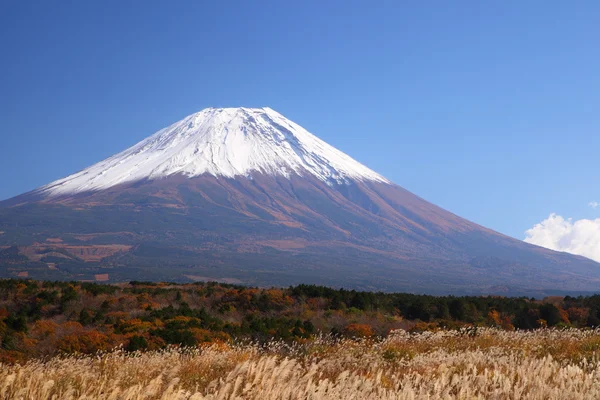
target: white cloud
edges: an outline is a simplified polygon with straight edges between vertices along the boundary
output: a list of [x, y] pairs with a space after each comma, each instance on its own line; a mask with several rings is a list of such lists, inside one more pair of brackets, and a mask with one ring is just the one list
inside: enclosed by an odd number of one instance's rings
[[584, 256], [594, 260], [600, 262], [600, 218], [594, 220], [584, 219], [574, 221], [570, 218], [566, 219], [559, 215], [553, 213], [546, 219], [525, 232], [527, 237], [523, 241], [554, 250], [561, 251]]
[[591, 201], [593, 202], [588, 203], [589, 206], [595, 209], [596, 208], [599, 206], [600, 206], [600, 203], [596, 201]]

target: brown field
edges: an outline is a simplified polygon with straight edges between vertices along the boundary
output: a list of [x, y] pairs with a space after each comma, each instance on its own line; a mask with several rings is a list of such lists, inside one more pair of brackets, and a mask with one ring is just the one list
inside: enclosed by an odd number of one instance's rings
[[[92, 245], [86, 246], [68, 245], [55, 242], [49, 244], [37, 244], [29, 246], [25, 246], [19, 247], [19, 252], [33, 261], [39, 261], [45, 256], [51, 255], [56, 257], [63, 258], [75, 257], [87, 262], [96, 262], [101, 260], [106, 257], [111, 256], [119, 252], [130, 250], [132, 246], [128, 245], [113, 244], [107, 245]], [[48, 249], [64, 250], [68, 255], [57, 252], [47, 252]]]
[[271, 342], [266, 345], [248, 344], [244, 345], [216, 344], [204, 347], [140, 353], [127, 353], [120, 350], [93, 356], [72, 356], [58, 357], [45, 361], [31, 361], [22, 365], [0, 365], [0, 399], [253, 399], [575, 399], [600, 399], [600, 330], [566, 330], [508, 331], [482, 328], [474, 330], [427, 332], [414, 334], [398, 331], [381, 340], [337, 341], [327, 338], [318, 338], [302, 343], [290, 344]]
[[98, 274], [94, 275], [95, 282], [104, 282], [109, 280], [109, 274]]

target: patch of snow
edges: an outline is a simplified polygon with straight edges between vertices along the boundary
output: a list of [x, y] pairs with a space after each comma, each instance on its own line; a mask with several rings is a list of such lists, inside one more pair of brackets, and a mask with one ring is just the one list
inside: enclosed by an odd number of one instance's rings
[[158, 132], [128, 149], [77, 173], [49, 184], [39, 189], [40, 193], [50, 196], [59, 196], [88, 191], [98, 191], [125, 183], [147, 179], [154, 180], [177, 174], [193, 177], [205, 174], [228, 177], [244, 176], [250, 177], [252, 173], [257, 173], [286, 176], [311, 174], [328, 183], [345, 183], [351, 180], [365, 180], [390, 182], [383, 177], [318, 138], [300, 126], [270, 108], [209, 108], [189, 116]]

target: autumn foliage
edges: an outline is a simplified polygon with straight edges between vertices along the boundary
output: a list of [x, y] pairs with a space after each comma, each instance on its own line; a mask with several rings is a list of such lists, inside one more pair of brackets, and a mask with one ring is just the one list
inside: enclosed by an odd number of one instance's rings
[[301, 285], [285, 289], [275, 288], [262, 289], [214, 283], [178, 284], [141, 282], [113, 285], [72, 282], [40, 282], [29, 280], [0, 280], [0, 359], [11, 363], [35, 357], [50, 356], [65, 353], [94, 353], [120, 347], [132, 351], [151, 351], [173, 346], [181, 347], [249, 340], [259, 343], [276, 339], [288, 342], [304, 342], [322, 333], [345, 338], [381, 338], [398, 329], [414, 332], [435, 331], [468, 327], [492, 327], [509, 331], [517, 329], [526, 330], [550, 327], [592, 327], [600, 325], [600, 296], [580, 297], [554, 297], [542, 300], [524, 298], [480, 297], [439, 297], [398, 293], [394, 294], [362, 292], [309, 285]]

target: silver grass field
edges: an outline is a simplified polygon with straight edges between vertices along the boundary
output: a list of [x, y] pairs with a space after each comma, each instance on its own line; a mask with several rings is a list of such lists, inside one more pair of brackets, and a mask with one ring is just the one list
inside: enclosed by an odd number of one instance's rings
[[412, 334], [401, 331], [392, 332], [387, 338], [379, 340], [336, 340], [330, 337], [320, 337], [303, 343], [291, 344], [276, 341], [266, 344], [216, 344], [212, 346], [141, 353], [128, 353], [121, 350], [89, 356], [68, 356], [32, 361], [22, 365], [0, 365], [0, 399], [196, 399], [535, 399], [600, 399], [600, 330], [565, 330], [507, 331], [485, 328], [476, 330], [426, 332]]

